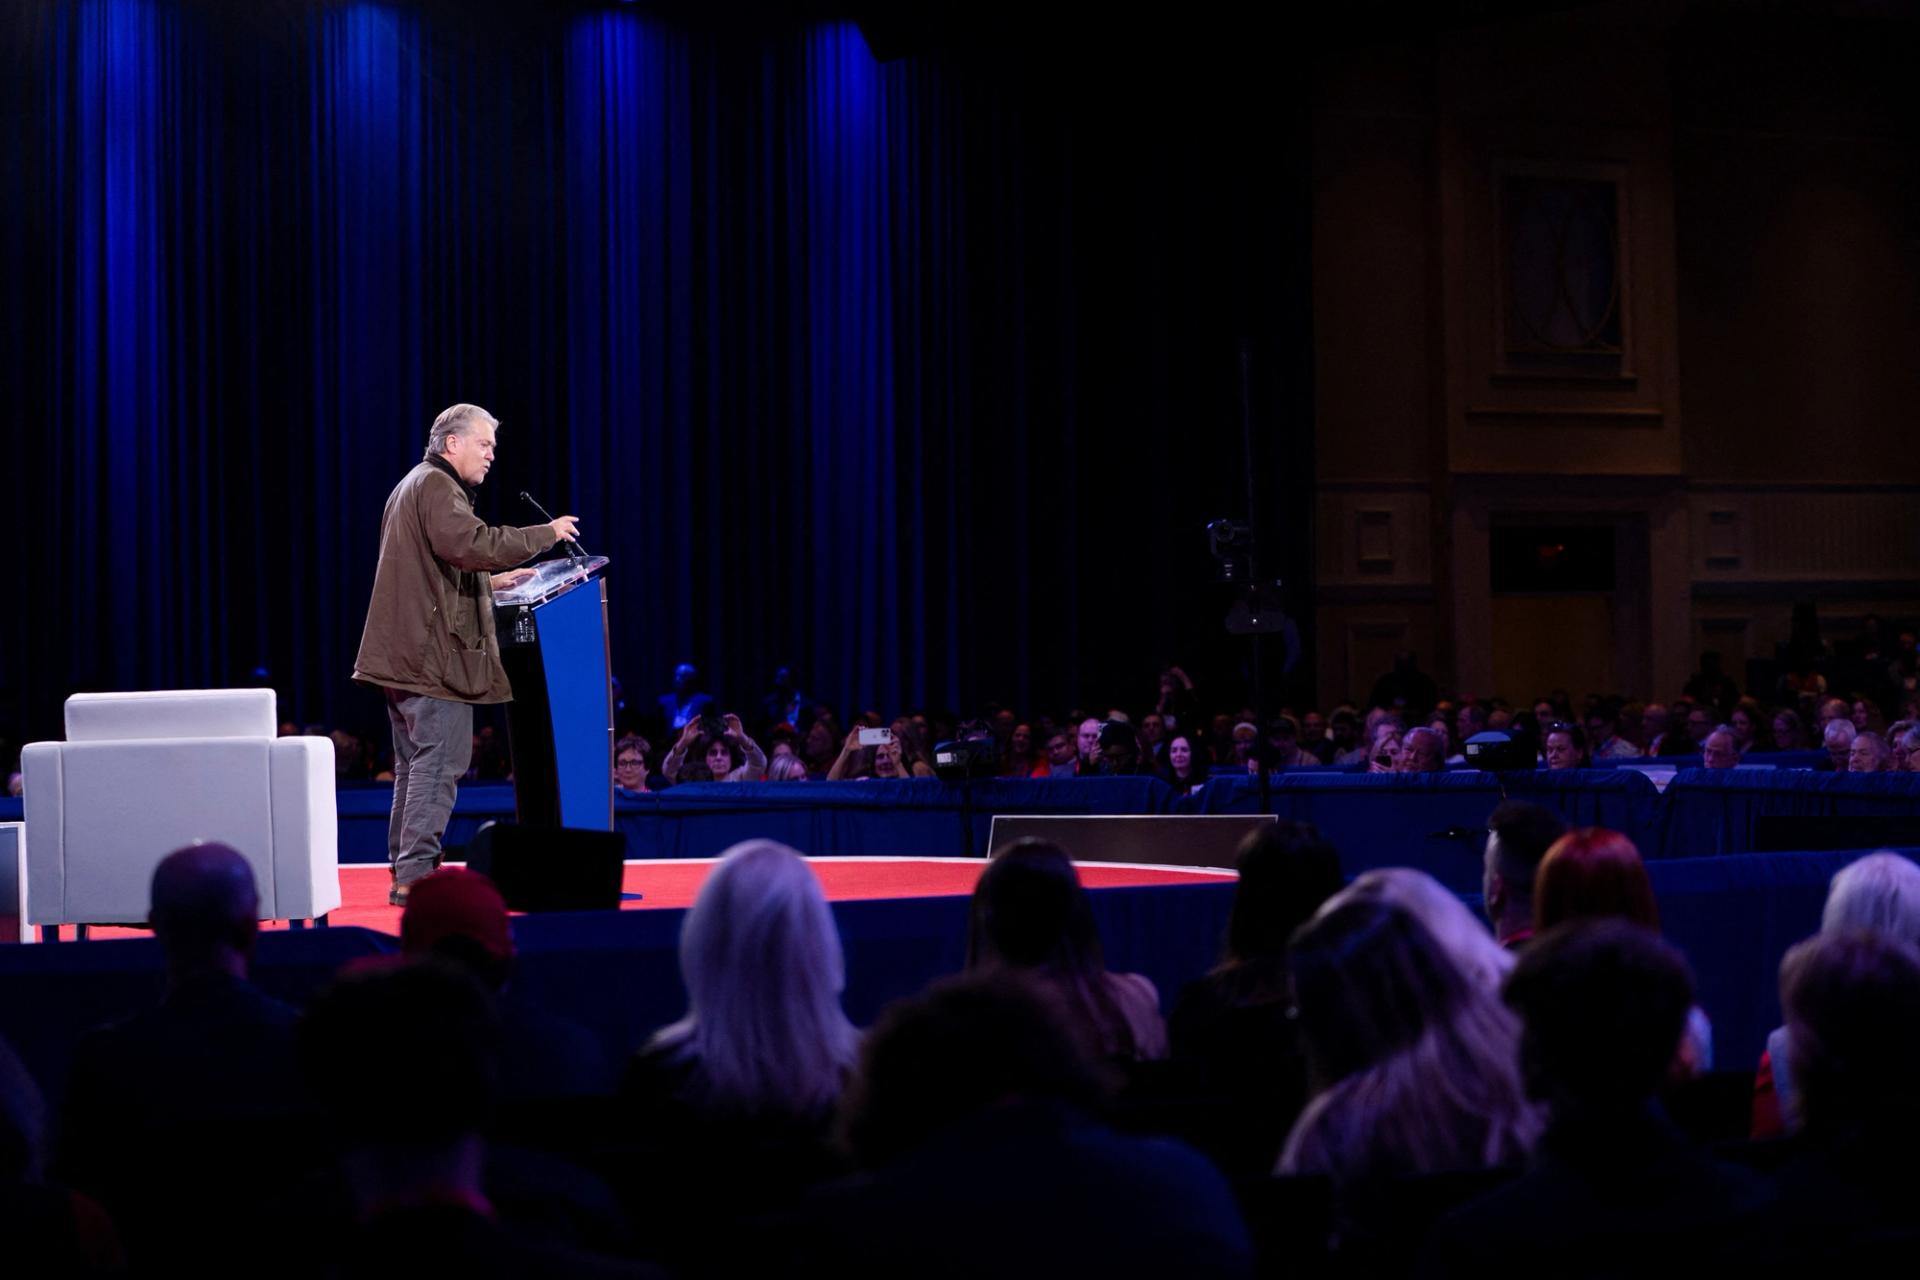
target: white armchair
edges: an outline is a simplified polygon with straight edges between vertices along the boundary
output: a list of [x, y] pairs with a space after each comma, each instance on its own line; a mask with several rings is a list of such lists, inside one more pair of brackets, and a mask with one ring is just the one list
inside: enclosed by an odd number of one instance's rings
[[276, 737], [274, 693], [266, 689], [75, 694], [66, 703], [67, 741], [28, 744], [22, 754], [27, 855], [27, 917], [31, 925], [145, 923], [153, 871], [167, 852], [197, 841], [223, 841], [251, 863], [259, 891], [260, 919], [315, 919], [340, 906], [333, 743], [323, 737]]

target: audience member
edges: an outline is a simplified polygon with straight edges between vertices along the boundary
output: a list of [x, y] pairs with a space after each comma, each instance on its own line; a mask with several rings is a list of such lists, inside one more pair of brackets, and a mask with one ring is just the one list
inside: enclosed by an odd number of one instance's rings
[[811, 720], [801, 738], [801, 755], [810, 775], [824, 776], [838, 756], [841, 736], [837, 721], [829, 711], [820, 708], [820, 713]]
[[621, 1093], [630, 1130], [651, 1152], [648, 1169], [634, 1171], [635, 1209], [660, 1225], [662, 1257], [679, 1267], [751, 1216], [794, 1203], [806, 1188], [841, 1171], [830, 1144], [832, 1117], [857, 1057], [859, 1036], [840, 1007], [845, 973], [841, 940], [818, 880], [801, 856], [782, 844], [758, 839], [731, 847], [705, 881], [682, 925], [679, 952], [689, 1012], [654, 1035], [631, 1063]]
[[[487, 1191], [487, 1147], [481, 1136], [497, 1101], [498, 1030], [489, 998], [471, 978], [449, 966], [423, 963], [370, 968], [342, 978], [315, 999], [299, 1029], [300, 1058], [309, 1089], [318, 1098], [348, 1195], [352, 1229], [322, 1231], [302, 1247], [336, 1255], [333, 1274], [401, 1278], [432, 1274], [504, 1278], [530, 1275], [639, 1276], [655, 1274], [642, 1266], [593, 1255], [540, 1238], [503, 1221]], [[396, 1088], [391, 1071], [368, 1069], [379, 1062], [398, 1064], [413, 1087]]]
[[716, 723], [713, 717], [703, 716], [688, 724], [662, 764], [662, 773], [671, 784], [687, 781], [687, 757], [694, 752], [712, 780], [732, 782], [759, 780], [765, 776], [766, 758], [760, 747], [746, 734], [737, 716], [728, 713]]
[[1417, 727], [1406, 732], [1395, 768], [1395, 772], [1438, 772], [1443, 771], [1447, 754], [1447, 740], [1442, 732], [1430, 727]]
[[1347, 766], [1361, 763], [1368, 759], [1368, 744], [1360, 739], [1360, 724], [1358, 716], [1348, 707], [1335, 710], [1329, 720], [1329, 736], [1334, 749], [1329, 763], [1336, 766]]
[[1402, 730], [1397, 721], [1383, 720], [1372, 732], [1367, 760], [1369, 773], [1384, 773], [1395, 772], [1403, 749]]
[[1920, 723], [1917, 723], [1900, 737], [1900, 743], [1905, 752], [1904, 767], [1906, 772], [1920, 772]]
[[1195, 737], [1184, 730], [1175, 734], [1167, 741], [1166, 760], [1161, 775], [1169, 784], [1184, 792], [1190, 792], [1206, 784], [1208, 771], [1201, 747], [1197, 747]]
[[[1820, 928], [1821, 935], [1870, 932], [1920, 947], [1920, 868], [1900, 854], [1882, 851], [1858, 859], [1837, 872], [1830, 882]], [[1769, 1035], [1756, 1080], [1753, 1115], [1754, 1137], [1772, 1137], [1801, 1128], [1788, 1030], [1782, 1026]]]
[[1311, 824], [1280, 822], [1258, 828], [1243, 841], [1236, 862], [1239, 875], [1221, 964], [1182, 990], [1168, 1022], [1175, 1062], [1192, 1069], [1203, 1093], [1230, 1101], [1237, 1116], [1230, 1173], [1249, 1176], [1271, 1169], [1274, 1154], [1306, 1101], [1305, 1062], [1293, 1013], [1286, 949], [1292, 936], [1343, 884], [1337, 853]]
[[1036, 752], [1033, 726], [1028, 723], [1019, 721], [1010, 731], [1003, 756], [1002, 776], [1025, 778], [1033, 775], [1042, 758]]
[[1289, 953], [1300, 1030], [1316, 1092], [1281, 1150], [1277, 1173], [1324, 1174], [1334, 1181], [1337, 1209], [1336, 1244], [1363, 1248], [1382, 1232], [1378, 1207], [1393, 1180], [1409, 1174], [1489, 1168], [1521, 1162], [1539, 1132], [1540, 1120], [1520, 1085], [1517, 1022], [1492, 993], [1467, 977], [1413, 914], [1389, 901], [1355, 898], [1332, 903], [1296, 935]]
[[1846, 1275], [1893, 1275], [1910, 1267], [1920, 1234], [1920, 1170], [1912, 1156], [1920, 1141], [1920, 1085], [1912, 1068], [1920, 1058], [1920, 954], [1911, 943], [1882, 933], [1850, 930], [1818, 936], [1791, 949], [1781, 964], [1780, 985], [1793, 1076], [1798, 1080], [1804, 1126], [1802, 1155], [1780, 1174], [1775, 1202], [1755, 1221], [1750, 1243], [1756, 1266], [1741, 1269], [1799, 1276], [1815, 1265]]
[[1078, 773], [1090, 774], [1096, 771], [1099, 736], [1102, 725], [1100, 720], [1088, 717], [1079, 721], [1076, 732], [1076, 750]]
[[1151, 762], [1143, 759], [1136, 731], [1124, 722], [1109, 720], [1098, 731], [1094, 772], [1102, 775], [1121, 776], [1152, 772]]
[[1046, 754], [1043, 762], [1035, 766], [1031, 777], [1073, 777], [1079, 773], [1079, 761], [1074, 739], [1065, 729], [1051, 734], [1046, 741]]
[[[1537, 934], [1571, 920], [1621, 917], [1658, 935], [1660, 925], [1658, 909], [1644, 862], [1632, 841], [1622, 833], [1603, 828], [1583, 828], [1569, 832], [1554, 843], [1541, 862], [1535, 886], [1535, 926]], [[1682, 1076], [1698, 1075], [1712, 1067], [1712, 1030], [1705, 1013], [1696, 1006], [1690, 1014], [1687, 1035], [1682, 1044]]]
[[1771, 750], [1771, 743], [1767, 740], [1769, 727], [1759, 704], [1753, 697], [1742, 697], [1738, 701], [1728, 721], [1728, 728], [1732, 731], [1739, 754], [1744, 756], [1751, 751]]
[[616, 747], [614, 766], [614, 780], [617, 792], [627, 795], [645, 794], [648, 790], [646, 753], [647, 749], [644, 739], [633, 737], [622, 740]]
[[795, 754], [783, 753], [772, 758], [768, 764], [766, 780], [772, 782], [795, 781], [806, 781], [809, 776], [805, 765]]
[[[794, 1273], [879, 1279], [935, 1271], [945, 1277], [1048, 1280], [1073, 1274], [1120, 1279], [1170, 1276], [1237, 1277], [1252, 1274], [1251, 1246], [1227, 1182], [1202, 1157], [1176, 1142], [1118, 1135], [1093, 1118], [1103, 1084], [1057, 995], [1003, 976], [951, 979], [890, 1007], [870, 1035], [847, 1109], [848, 1142], [867, 1174], [815, 1198], [809, 1216], [811, 1244]], [[965, 1211], [956, 1230], [955, 1207]]]
[[1511, 953], [1500, 947], [1481, 920], [1474, 916], [1456, 894], [1449, 892], [1431, 874], [1410, 868], [1381, 868], [1364, 872], [1322, 911], [1329, 911], [1352, 899], [1374, 899], [1388, 901], [1413, 915], [1463, 975], [1496, 997], [1515, 960]]
[[100, 1206], [88, 1197], [47, 1181], [48, 1123], [46, 1103], [36, 1082], [5, 1041], [0, 1039], [0, 1229], [10, 1273], [28, 1276], [122, 1275], [126, 1261], [114, 1226]]
[[1549, 1121], [1523, 1177], [1452, 1214], [1438, 1230], [1427, 1263], [1436, 1274], [1485, 1276], [1513, 1257], [1553, 1258], [1556, 1276], [1618, 1276], [1646, 1269], [1691, 1268], [1710, 1261], [1747, 1214], [1766, 1202], [1765, 1185], [1754, 1174], [1712, 1160], [1674, 1127], [1656, 1101], [1681, 1044], [1692, 1006], [1693, 983], [1684, 958], [1654, 935], [1624, 920], [1592, 920], [1568, 924], [1540, 935], [1523, 956], [1506, 988], [1506, 1001], [1522, 1018], [1521, 1056], [1528, 1095], [1544, 1105]]
[[1664, 704], [1653, 702], [1647, 704], [1642, 715], [1642, 738], [1640, 743], [1646, 756], [1656, 757], [1666, 753], [1662, 749], [1669, 734], [1669, 708]]
[[1534, 888], [1541, 862], [1552, 845], [1569, 830], [1566, 821], [1555, 811], [1528, 802], [1508, 800], [1496, 807], [1488, 819], [1488, 835], [1484, 851], [1483, 902], [1497, 942], [1504, 947], [1519, 948], [1533, 937], [1535, 929]]
[[1013, 971], [1055, 991], [1093, 1055], [1122, 1063], [1166, 1057], [1167, 1034], [1154, 984], [1143, 975], [1108, 972], [1089, 902], [1070, 857], [1060, 846], [1036, 839], [1023, 839], [996, 852], [978, 881], [971, 901], [968, 971], [987, 973]]
[[1259, 730], [1250, 720], [1241, 720], [1233, 725], [1231, 736], [1231, 752], [1227, 762], [1245, 769], [1249, 762], [1259, 752]]
[[1783, 708], [1775, 713], [1771, 722], [1774, 750], [1783, 752], [1808, 750], [1808, 744], [1805, 726], [1797, 712], [1790, 708]]
[[1849, 766], [1852, 746], [1857, 730], [1850, 720], [1843, 718], [1827, 720], [1822, 735], [1823, 746], [1829, 756], [1831, 769], [1835, 772], [1846, 772]]
[[259, 1198], [286, 1161], [300, 1157], [267, 1139], [299, 1131], [307, 1108], [294, 1056], [295, 1010], [261, 992], [248, 978], [257, 929], [258, 897], [250, 864], [225, 844], [198, 844], [175, 851], [162, 860], [152, 876], [150, 919], [166, 963], [167, 987], [159, 1007], [87, 1034], [76, 1046], [65, 1100], [61, 1173], [67, 1182], [101, 1202], [122, 1230], [136, 1266], [146, 1269], [201, 1268], [198, 1256], [209, 1232], [231, 1240], [234, 1221], [257, 1224]]
[[714, 701], [711, 695], [699, 690], [699, 672], [693, 664], [683, 662], [675, 668], [672, 691], [659, 696], [657, 702], [668, 729], [680, 730], [707, 714]]
[[685, 1017], [658, 1032], [636, 1059], [627, 1081], [627, 1094], [636, 1104], [793, 1121], [823, 1130], [853, 1062], [859, 1037], [839, 1007], [845, 966], [838, 932], [817, 878], [798, 853], [776, 842], [759, 840], [729, 848], [704, 882], [683, 924], [679, 955], [690, 1008]]
[[1891, 753], [1887, 743], [1879, 734], [1871, 731], [1862, 731], [1857, 733], [1849, 749], [1847, 771], [1851, 773], [1868, 774], [1886, 772], [1889, 768]]
[[1620, 712], [1620, 705], [1612, 700], [1607, 700], [1585, 718], [1586, 735], [1589, 745], [1589, 761], [1639, 758], [1643, 754], [1639, 747], [1616, 733], [1616, 727]]
[[605, 1047], [581, 1025], [551, 1013], [536, 1002], [520, 1000], [511, 985], [516, 951], [506, 905], [498, 889], [487, 877], [463, 868], [443, 868], [418, 883], [400, 920], [402, 953], [414, 959], [434, 958], [464, 971], [493, 996], [500, 1029], [498, 1096], [504, 1103], [525, 1103], [557, 1098], [593, 1096], [610, 1092], [615, 1081]]
[[798, 689], [792, 666], [782, 665], [775, 671], [770, 688], [761, 700], [762, 724], [767, 727], [782, 724], [797, 725], [810, 700]]
[[1159, 694], [1153, 710], [1161, 715], [1168, 728], [1200, 729], [1194, 718], [1195, 698], [1195, 684], [1179, 666], [1173, 666], [1162, 672], [1159, 678]]
[[1535, 882], [1535, 930], [1541, 932], [1572, 919], [1624, 917], [1657, 933], [1660, 927], [1657, 907], [1643, 861], [1633, 842], [1621, 833], [1602, 828], [1585, 828], [1572, 831], [1555, 841], [1540, 862]]
[[1722, 725], [1708, 735], [1703, 744], [1702, 763], [1704, 768], [1712, 770], [1732, 769], [1738, 765], [1740, 756], [1737, 736], [1732, 728]]
[[1586, 737], [1578, 725], [1556, 722], [1548, 725], [1543, 744], [1544, 766], [1550, 770], [1566, 770], [1587, 768], [1590, 764]]
[[1138, 730], [1138, 738], [1142, 753], [1149, 764], [1157, 763], [1169, 729], [1163, 716], [1157, 712], [1150, 712], [1141, 718]]

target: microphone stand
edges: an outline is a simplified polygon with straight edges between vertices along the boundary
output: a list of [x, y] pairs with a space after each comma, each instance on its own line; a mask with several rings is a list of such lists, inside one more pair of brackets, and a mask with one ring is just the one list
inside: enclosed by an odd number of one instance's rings
[[[568, 538], [563, 540], [572, 550], [572, 554], [568, 557], [576, 564], [584, 562], [588, 557], [583, 548], [576, 540]], [[521, 491], [519, 496], [550, 523], [555, 519], [526, 491]]]

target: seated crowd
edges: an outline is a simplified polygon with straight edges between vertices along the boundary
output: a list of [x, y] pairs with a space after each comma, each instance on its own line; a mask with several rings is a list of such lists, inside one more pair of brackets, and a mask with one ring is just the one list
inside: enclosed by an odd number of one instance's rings
[[717, 862], [683, 921], [678, 952], [687, 1013], [612, 1057], [606, 1044], [520, 990], [505, 903], [484, 876], [450, 867], [421, 882], [402, 916], [400, 954], [353, 961], [299, 1011], [253, 986], [255, 890], [247, 861], [218, 844], [175, 851], [153, 877], [151, 920], [167, 965], [160, 1002], [73, 1045], [63, 1104], [50, 1118], [41, 1087], [0, 1044], [0, 1224], [22, 1274], [542, 1275], [1159, 1276], [1486, 1274], [1521, 1261], [1550, 1275], [1599, 1275], [1713, 1264], [1748, 1274], [1789, 1274], [1816, 1261], [1887, 1269], [1920, 1242], [1920, 1080], [1920, 869], [1894, 854], [1866, 857], [1835, 877], [1821, 933], [1789, 951], [1778, 969], [1785, 1020], [1760, 1064], [1749, 1138], [1712, 1147], [1682, 1121], [1713, 1060], [1688, 960], [1662, 939], [1655, 895], [1631, 841], [1510, 800], [1488, 819], [1483, 920], [1424, 873], [1388, 868], [1344, 881], [1338, 854], [1310, 824], [1276, 823], [1247, 838], [1220, 963], [1173, 993], [1108, 966], [1090, 900], [1066, 849], [1031, 839], [1000, 849], [980, 874], [969, 909], [964, 968], [857, 1028], [841, 1008], [846, 967], [835, 918], [804, 859], [769, 840], [736, 845]]
[[[991, 703], [969, 718], [938, 710], [915, 710], [891, 717], [866, 709], [849, 717], [798, 692], [784, 667], [749, 723], [700, 691], [697, 669], [685, 663], [675, 673], [675, 692], [623, 715], [613, 763], [616, 786], [630, 796], [686, 783], [716, 781], [884, 780], [934, 776], [934, 747], [951, 739], [989, 742], [999, 777], [1039, 779], [1099, 775], [1153, 775], [1188, 791], [1218, 774], [1330, 767], [1369, 772], [1427, 772], [1467, 764], [1466, 741], [1488, 731], [1510, 734], [1546, 769], [1576, 769], [1629, 760], [1714, 769], [1734, 768], [1750, 757], [1801, 752], [1802, 766], [1842, 772], [1920, 771], [1920, 697], [1897, 662], [1879, 689], [1827, 697], [1822, 682], [1784, 681], [1769, 704], [1742, 693], [1710, 652], [1680, 694], [1665, 703], [1596, 693], [1577, 706], [1562, 689], [1519, 706], [1498, 697], [1453, 696], [1438, 688], [1407, 654], [1376, 683], [1364, 705], [1345, 702], [1329, 709], [1286, 707], [1264, 718], [1249, 706], [1208, 709], [1193, 680], [1178, 666], [1163, 671], [1152, 703], [1028, 715]], [[334, 730], [341, 781], [390, 779], [374, 742]], [[476, 731], [469, 781], [512, 777], [506, 735], [484, 725]]]

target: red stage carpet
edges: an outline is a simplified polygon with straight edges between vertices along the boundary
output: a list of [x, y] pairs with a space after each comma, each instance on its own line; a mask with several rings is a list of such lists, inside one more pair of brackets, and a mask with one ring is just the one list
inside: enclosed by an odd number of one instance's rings
[[[969, 895], [985, 863], [981, 859], [832, 857], [809, 860], [830, 901]], [[623, 909], [683, 908], [690, 905], [716, 859], [629, 861], [625, 869], [624, 890], [642, 897], [623, 903]], [[401, 910], [386, 904], [390, 880], [385, 866], [343, 865], [340, 870], [343, 905], [329, 916], [330, 925], [364, 927], [398, 935]], [[1210, 882], [1234, 878], [1231, 871], [1108, 863], [1080, 863], [1081, 880], [1089, 889]], [[95, 938], [139, 936], [145, 931], [101, 926], [88, 931]], [[281, 922], [262, 927], [285, 928]]]

